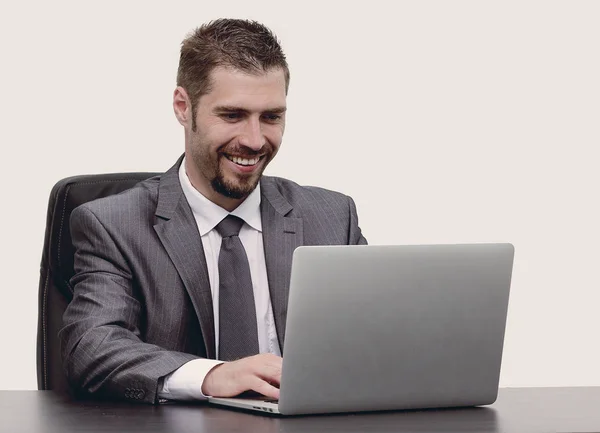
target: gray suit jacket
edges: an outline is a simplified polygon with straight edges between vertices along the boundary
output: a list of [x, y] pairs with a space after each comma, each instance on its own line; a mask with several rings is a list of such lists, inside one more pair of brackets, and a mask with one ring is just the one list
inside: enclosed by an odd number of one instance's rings
[[[181, 159], [164, 175], [140, 183], [123, 193], [84, 204], [71, 213], [71, 229], [75, 252], [74, 298], [65, 312], [60, 333], [64, 367], [74, 389], [100, 396], [157, 403], [158, 380], [191, 360], [200, 357], [215, 358], [215, 338], [212, 299], [205, 256], [196, 223], [177, 177]], [[261, 180], [261, 209], [268, 282], [280, 348], [284, 348], [286, 317], [292, 253], [300, 245], [366, 244], [358, 226], [355, 205], [349, 196], [315, 187], [303, 187], [284, 179], [264, 176]]]

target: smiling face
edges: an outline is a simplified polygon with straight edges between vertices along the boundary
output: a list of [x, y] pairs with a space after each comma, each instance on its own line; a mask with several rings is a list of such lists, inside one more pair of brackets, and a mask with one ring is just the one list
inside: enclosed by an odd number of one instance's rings
[[266, 166], [274, 157], [280, 146], [285, 126], [286, 86], [284, 70], [277, 69], [251, 74], [230, 68], [218, 67], [212, 71], [210, 91], [199, 98], [196, 109], [195, 130], [193, 128], [191, 103], [185, 90], [179, 86], [174, 92], [174, 107], [176, 116], [185, 129], [186, 172], [193, 186], [208, 199], [229, 210], [234, 209], [255, 189]]

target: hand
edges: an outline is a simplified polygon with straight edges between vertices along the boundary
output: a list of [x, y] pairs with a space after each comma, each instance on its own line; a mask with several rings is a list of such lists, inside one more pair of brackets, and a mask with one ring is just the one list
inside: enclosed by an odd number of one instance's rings
[[236, 396], [246, 391], [254, 391], [271, 398], [279, 399], [279, 387], [281, 379], [282, 363], [282, 358], [272, 354], [260, 354], [230, 362], [226, 362], [215, 367], [206, 375], [202, 387], [202, 393], [207, 396], [220, 397], [231, 397]]

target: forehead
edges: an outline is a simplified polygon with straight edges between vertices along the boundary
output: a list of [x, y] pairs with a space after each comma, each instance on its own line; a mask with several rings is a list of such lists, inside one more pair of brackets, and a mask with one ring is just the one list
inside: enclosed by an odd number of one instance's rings
[[233, 106], [246, 109], [250, 111], [258, 111], [276, 107], [284, 107], [286, 99], [286, 87], [284, 71], [280, 68], [272, 69], [266, 72], [250, 73], [231, 68], [217, 67], [210, 74], [211, 90], [200, 98], [199, 105], [207, 107], [220, 106]]

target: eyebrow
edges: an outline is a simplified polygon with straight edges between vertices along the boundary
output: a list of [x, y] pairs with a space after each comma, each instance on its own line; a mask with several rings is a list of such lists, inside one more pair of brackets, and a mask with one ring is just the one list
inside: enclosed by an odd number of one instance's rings
[[[240, 112], [247, 113], [250, 111], [243, 108], [234, 106], [217, 106], [212, 110], [216, 113], [223, 113]], [[287, 108], [284, 106], [279, 106], [281, 107], [276, 107], [264, 110], [261, 112], [265, 113], [282, 114], [286, 112]]]

